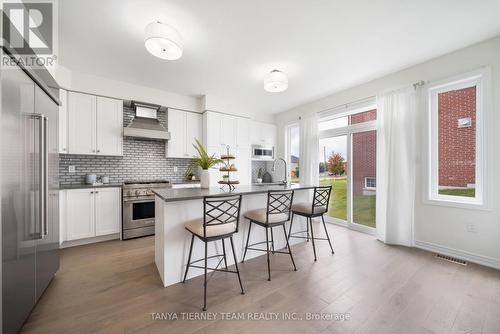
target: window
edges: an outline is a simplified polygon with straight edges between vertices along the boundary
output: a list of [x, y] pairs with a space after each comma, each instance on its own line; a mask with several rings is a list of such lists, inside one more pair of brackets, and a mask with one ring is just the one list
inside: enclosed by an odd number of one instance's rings
[[365, 177], [365, 189], [376, 189], [376, 178], [374, 177]]
[[292, 184], [300, 184], [300, 128], [298, 123], [295, 123], [290, 125], [286, 129], [287, 162], [289, 170], [289, 179]]
[[446, 81], [429, 87], [429, 126], [430, 130], [429, 165], [429, 200], [479, 205], [483, 205], [484, 175], [483, 136], [483, 107], [485, 71], [479, 71]]
[[375, 99], [367, 99], [363, 101], [335, 108], [320, 114], [319, 126], [319, 185], [331, 185], [333, 190], [327, 215], [331, 221], [339, 221], [354, 229], [372, 232], [376, 225], [376, 142], [377, 138], [376, 127], [377, 112]]

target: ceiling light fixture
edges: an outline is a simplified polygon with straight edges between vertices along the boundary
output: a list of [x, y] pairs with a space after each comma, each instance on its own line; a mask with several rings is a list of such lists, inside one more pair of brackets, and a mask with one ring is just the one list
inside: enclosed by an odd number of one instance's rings
[[169, 60], [174, 60], [178, 59], [182, 56], [183, 50], [180, 34], [171, 26], [158, 22], [154, 22], [147, 25], [145, 31], [145, 47], [151, 54], [159, 58]]
[[269, 92], [281, 92], [285, 91], [288, 87], [288, 78], [286, 74], [280, 71], [275, 69], [269, 73], [264, 77], [264, 89]]

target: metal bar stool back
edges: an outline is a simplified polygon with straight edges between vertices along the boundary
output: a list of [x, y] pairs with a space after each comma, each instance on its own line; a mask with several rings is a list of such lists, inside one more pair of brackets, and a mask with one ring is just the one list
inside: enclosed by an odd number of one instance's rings
[[[291, 214], [291, 209], [293, 201], [294, 191], [292, 190], [269, 190], [267, 198], [267, 207], [264, 209], [253, 210], [246, 213], [245, 216], [249, 221], [249, 226], [246, 244], [242, 262], [243, 262], [246, 256], [247, 250], [262, 251], [267, 253], [268, 280], [271, 281], [270, 266], [270, 250], [269, 231], [271, 235], [272, 254], [278, 253], [291, 255], [290, 257], [295, 271], [296, 268], [289, 244], [285, 226], [285, 223], [290, 220]], [[282, 226], [285, 238], [287, 251], [276, 251], [274, 243], [273, 228], [278, 226]], [[266, 234], [266, 241], [258, 242], [253, 244], [249, 244], [252, 223], [265, 228]], [[253, 248], [253, 246], [259, 245], [264, 243], [266, 244], [266, 249]]]
[[[311, 203], [299, 203], [292, 205], [292, 217], [290, 223], [288, 237], [291, 238], [300, 238], [309, 240], [311, 239], [313, 246], [314, 258], [315, 262], [317, 260], [315, 244], [315, 240], [327, 240], [331, 249], [332, 255], [334, 252], [325, 222], [324, 218], [324, 214], [328, 212], [332, 186], [320, 186], [318, 187], [314, 187], [313, 199]], [[321, 217], [323, 227], [327, 238], [322, 238], [314, 237], [312, 218], [316, 217]], [[306, 217], [306, 231], [299, 231], [292, 233], [292, 227], [295, 214], [296, 215]], [[298, 235], [305, 232], [307, 236], [298, 236]], [[308, 234], [310, 230], [311, 235]]]
[[[206, 311], [207, 287], [208, 281], [213, 275], [216, 271], [233, 273], [237, 274], [242, 295], [244, 291], [242, 284], [237, 262], [233, 239], [233, 234], [238, 232], [240, 212], [241, 208], [241, 195], [225, 196], [216, 195], [218, 196], [206, 196], [203, 200], [203, 218], [197, 219], [186, 223], [185, 227], [192, 235], [188, 259], [184, 276], [183, 284], [186, 280], [189, 268], [193, 268], [204, 269], [204, 303], [203, 310]], [[195, 261], [191, 261], [192, 251], [195, 237], [204, 242], [204, 258]], [[208, 242], [221, 240], [222, 244], [223, 254], [208, 256], [207, 247]], [[230, 240], [231, 247], [233, 255], [235, 270], [228, 270], [225, 244], [226, 237]], [[221, 258], [215, 268], [208, 268], [208, 258]], [[213, 270], [211, 277], [207, 279], [207, 270]], [[204, 261], [204, 266], [196, 265], [199, 261]], [[224, 261], [225, 269], [220, 269], [221, 262]]]

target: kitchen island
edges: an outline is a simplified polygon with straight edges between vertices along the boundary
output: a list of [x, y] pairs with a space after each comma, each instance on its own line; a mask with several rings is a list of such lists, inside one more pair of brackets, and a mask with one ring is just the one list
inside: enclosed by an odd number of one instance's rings
[[[165, 287], [182, 281], [183, 276], [188, 257], [191, 234], [184, 228], [184, 224], [191, 220], [203, 217], [203, 197], [211, 195], [227, 195], [242, 194], [241, 212], [238, 232], [233, 235], [237, 260], [241, 261], [245, 246], [249, 222], [244, 217], [244, 212], [267, 207], [267, 190], [282, 190], [291, 189], [295, 190], [294, 202], [311, 202], [313, 186], [301, 186], [297, 185], [283, 186], [238, 185], [234, 191], [230, 193], [217, 187], [206, 189], [195, 188], [191, 189], [158, 189], [152, 190], [155, 194], [155, 262], [163, 283]], [[196, 237], [193, 249], [192, 261], [203, 258], [204, 254], [204, 244]], [[250, 237], [250, 243], [265, 241], [265, 228], [253, 228]], [[275, 249], [285, 248], [285, 239], [281, 229], [274, 231]], [[222, 254], [222, 241], [208, 243], [208, 255]], [[296, 216], [293, 231], [306, 230], [306, 224], [302, 217]], [[188, 275], [188, 279], [203, 274], [202, 269], [191, 268]], [[262, 256], [265, 253], [248, 250], [245, 260], [258, 256]], [[230, 253], [230, 247], [226, 247], [228, 254], [227, 258], [229, 266], [234, 263], [233, 258]], [[209, 259], [209, 267], [217, 267], [218, 259]], [[289, 244], [298, 243], [301, 239], [291, 238]], [[265, 267], [263, 267], [263, 278], [266, 278]], [[277, 254], [273, 256], [284, 256]]]

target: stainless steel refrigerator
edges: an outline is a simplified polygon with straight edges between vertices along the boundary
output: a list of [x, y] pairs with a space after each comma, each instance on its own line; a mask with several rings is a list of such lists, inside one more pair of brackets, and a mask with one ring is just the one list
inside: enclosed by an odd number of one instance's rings
[[[18, 332], [59, 268], [59, 206], [58, 144], [58, 102], [57, 97], [36, 72], [27, 68], [17, 66], [1, 69], [1, 112], [0, 116], [1, 144], [1, 196], [2, 270], [1, 274], [2, 286], [2, 323], [3, 333], [14, 333]], [[8, 49], [1, 49], [3, 54]]]

